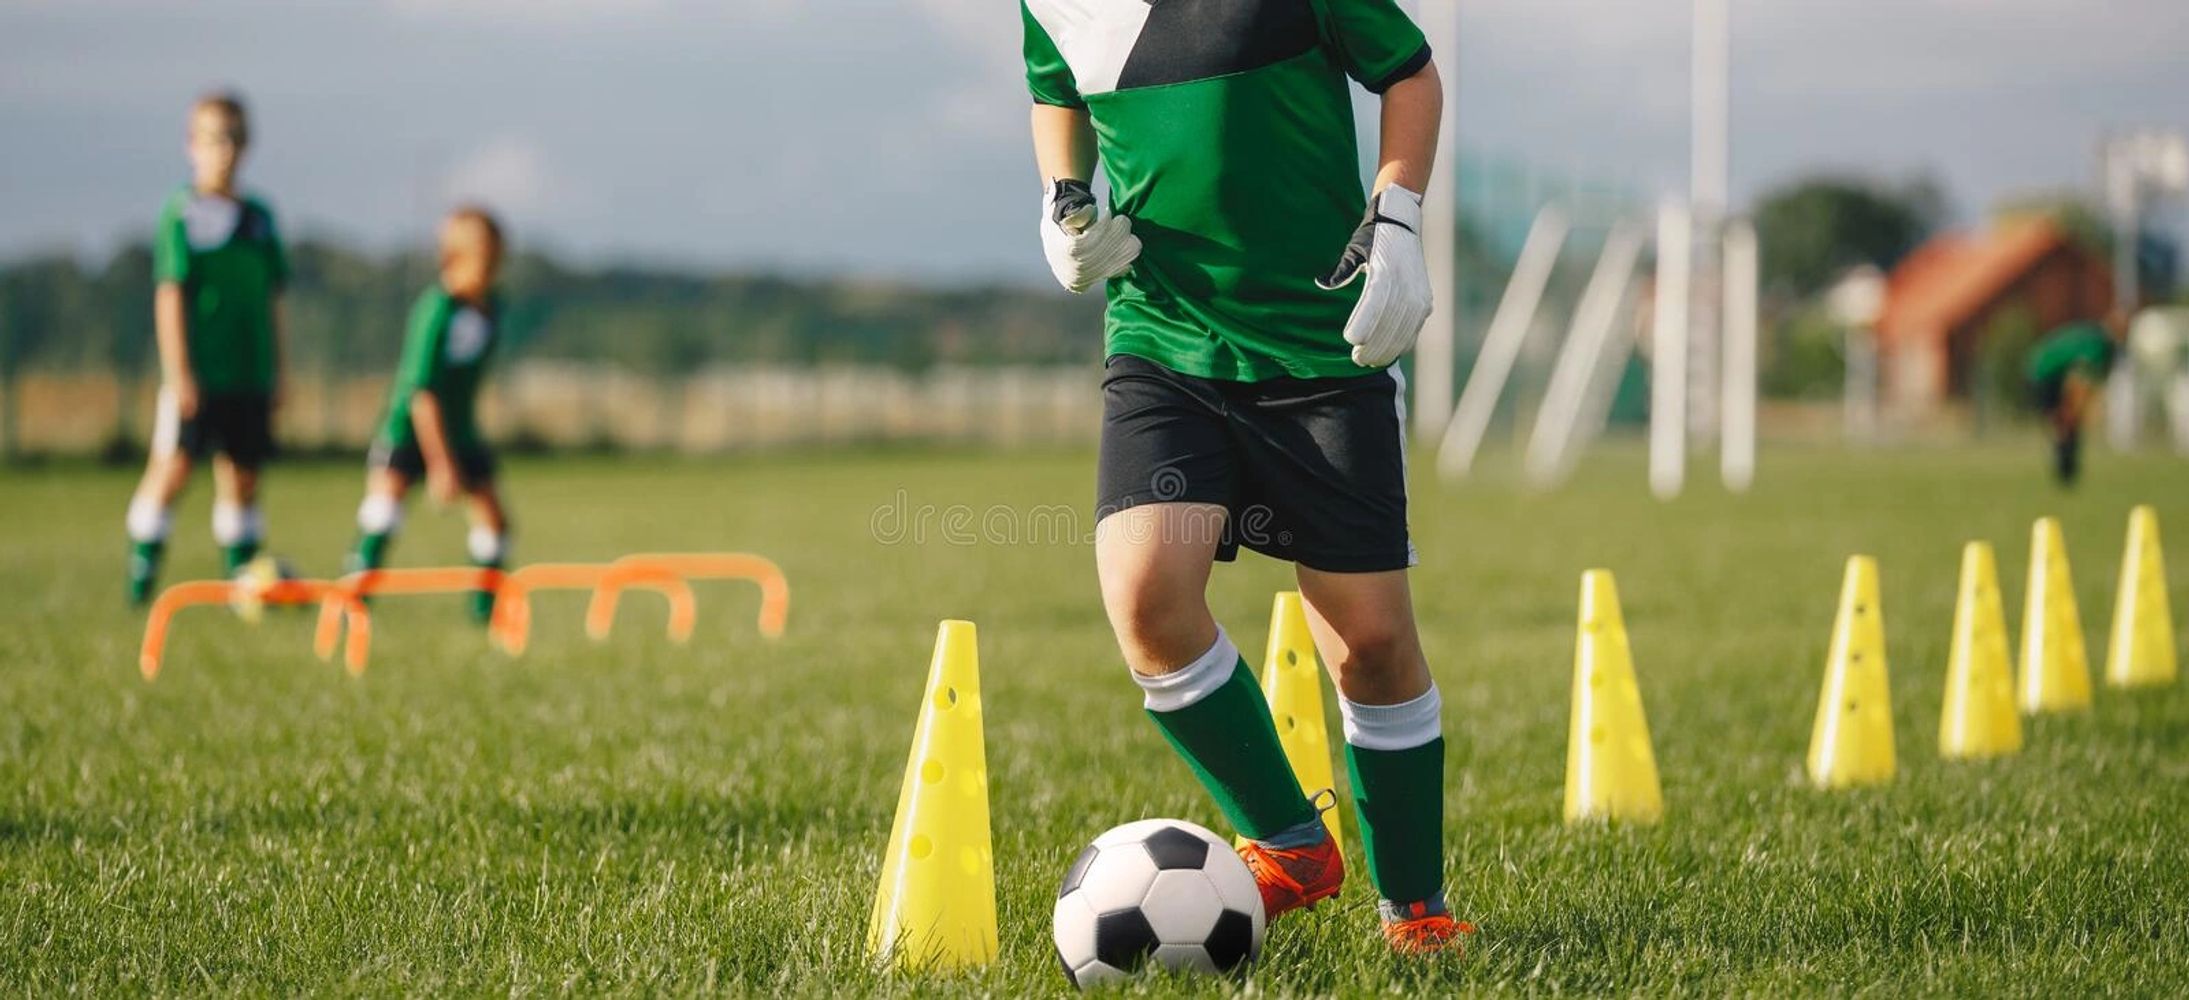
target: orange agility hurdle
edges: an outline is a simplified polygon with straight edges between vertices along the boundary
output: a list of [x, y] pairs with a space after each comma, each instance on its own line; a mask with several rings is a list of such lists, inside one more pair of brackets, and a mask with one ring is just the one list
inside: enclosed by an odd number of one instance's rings
[[[685, 579], [748, 579], [759, 585], [762, 599], [758, 617], [758, 629], [768, 638], [779, 638], [785, 630], [790, 597], [787, 579], [777, 564], [763, 556], [741, 553], [649, 553], [629, 555], [615, 561], [614, 566], [646, 567], [673, 573]], [[597, 639], [605, 637], [614, 617], [623, 586], [617, 581], [605, 581], [596, 589], [588, 611], [587, 632]]]
[[689, 640], [697, 616], [693, 594], [684, 577], [659, 567], [616, 564], [546, 563], [525, 566], [504, 575], [488, 630], [495, 643], [511, 656], [523, 655], [528, 645], [531, 622], [531, 592], [543, 589], [589, 589], [639, 587], [662, 593], [669, 605], [668, 635], [678, 644]]
[[[750, 579], [760, 587], [762, 599], [757, 626], [769, 638], [781, 637], [786, 625], [789, 602], [789, 589], [786, 576], [774, 562], [761, 556], [742, 553], [648, 553], [629, 555], [618, 559], [613, 565], [645, 566], [666, 570], [686, 579]], [[595, 592], [588, 614], [588, 631], [597, 637], [604, 635], [615, 614], [622, 588], [612, 581], [605, 581]]]
[[340, 633], [345, 605], [364, 597], [382, 594], [427, 594], [468, 593], [479, 590], [499, 590], [504, 574], [498, 569], [474, 566], [435, 568], [385, 568], [351, 573], [334, 582], [338, 592], [331, 592], [322, 600], [315, 635], [315, 649], [323, 660], [331, 657]]
[[[363, 671], [369, 651], [371, 632], [369, 613], [363, 604], [337, 584], [313, 580], [278, 580], [250, 595], [258, 602], [269, 605], [322, 604], [323, 616], [329, 606], [349, 624], [345, 661], [350, 674], [357, 675]], [[139, 668], [146, 681], [155, 680], [160, 670], [171, 621], [182, 608], [205, 605], [233, 605], [240, 595], [238, 583], [224, 579], [180, 582], [163, 590], [151, 607], [140, 652]], [[322, 626], [318, 639], [322, 659], [331, 656], [335, 637]]]

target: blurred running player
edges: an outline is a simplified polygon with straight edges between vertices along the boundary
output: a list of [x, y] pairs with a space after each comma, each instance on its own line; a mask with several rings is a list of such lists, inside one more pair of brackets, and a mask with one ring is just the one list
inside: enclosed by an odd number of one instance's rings
[[195, 101], [189, 114], [186, 150], [193, 176], [165, 202], [154, 239], [155, 327], [162, 379], [149, 462], [125, 518], [133, 548], [127, 576], [130, 600], [142, 604], [155, 586], [171, 525], [171, 507], [186, 486], [194, 462], [212, 455], [215, 489], [211, 531], [222, 550], [224, 568], [230, 575], [257, 555], [265, 528], [257, 500], [260, 470], [273, 451], [272, 418], [279, 403], [283, 354], [281, 296], [287, 277], [286, 259], [271, 211], [263, 201], [236, 190], [237, 171], [250, 140], [249, 119], [241, 99], [218, 92]]
[[2041, 338], [2031, 349], [2026, 369], [2033, 400], [2045, 416], [2054, 447], [2054, 475], [2063, 486], [2074, 484], [2079, 476], [2083, 424], [2086, 415], [2112, 369], [2126, 318], [2115, 312], [2103, 322], [2081, 321], [2068, 324]]
[[[476, 403], [485, 371], [500, 339], [501, 307], [495, 286], [504, 252], [503, 228], [490, 213], [474, 206], [452, 211], [440, 233], [439, 280], [423, 292], [413, 308], [387, 411], [368, 458], [367, 494], [358, 511], [359, 536], [349, 562], [350, 571], [379, 569], [402, 521], [404, 501], [412, 485], [423, 479], [432, 500], [443, 505], [461, 498], [467, 503], [470, 525], [468, 548], [474, 565], [500, 570], [506, 557], [507, 516], [496, 488], [496, 462], [476, 422]], [[474, 594], [472, 613], [482, 622], [491, 616], [494, 592], [483, 589]]]

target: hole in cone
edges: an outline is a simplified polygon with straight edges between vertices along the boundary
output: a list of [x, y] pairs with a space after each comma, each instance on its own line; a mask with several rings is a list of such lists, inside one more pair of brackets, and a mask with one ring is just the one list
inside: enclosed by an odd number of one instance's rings
[[935, 698], [936, 709], [947, 711], [954, 707], [958, 699], [957, 693], [954, 687], [945, 687]]
[[1282, 717], [1281, 724], [1284, 731], [1290, 732], [1297, 728], [1297, 720], [1292, 714], [1286, 714]]
[[1296, 651], [1288, 649], [1283, 652], [1284, 661], [1287, 666], [1295, 666], [1298, 662], [1298, 655]]

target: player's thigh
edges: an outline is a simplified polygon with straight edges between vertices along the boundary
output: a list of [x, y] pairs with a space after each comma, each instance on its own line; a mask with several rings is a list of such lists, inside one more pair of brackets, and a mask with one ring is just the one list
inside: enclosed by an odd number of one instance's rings
[[1357, 573], [1330, 572], [1299, 565], [1296, 572], [1311, 632], [1336, 683], [1348, 699], [1366, 704], [1397, 704], [1426, 692], [1429, 680], [1412, 604], [1408, 571], [1400, 570]]
[[1188, 663], [1214, 643], [1216, 626], [1207, 606], [1205, 592], [1228, 515], [1220, 505], [1172, 502], [1145, 504], [1114, 512], [1097, 524], [1095, 538], [1097, 570], [1106, 611], [1130, 665], [1140, 673], [1160, 673]]

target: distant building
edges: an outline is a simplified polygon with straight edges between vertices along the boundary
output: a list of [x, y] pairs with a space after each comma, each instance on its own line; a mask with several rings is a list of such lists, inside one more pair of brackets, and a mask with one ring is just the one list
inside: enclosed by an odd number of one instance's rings
[[[2048, 331], [2072, 320], [2101, 318], [2112, 304], [2112, 271], [2108, 262], [2074, 242], [2062, 228], [2047, 218], [2010, 221], [1982, 234], [1953, 234], [1935, 238], [1912, 253], [1889, 276], [1884, 310], [1877, 327], [1883, 397], [1889, 408], [1903, 415], [1919, 415], [1972, 394], [1985, 346], [2003, 331], [2018, 330], [2023, 335]], [[2002, 363], [2020, 366], [2020, 357], [2001, 359]]]

